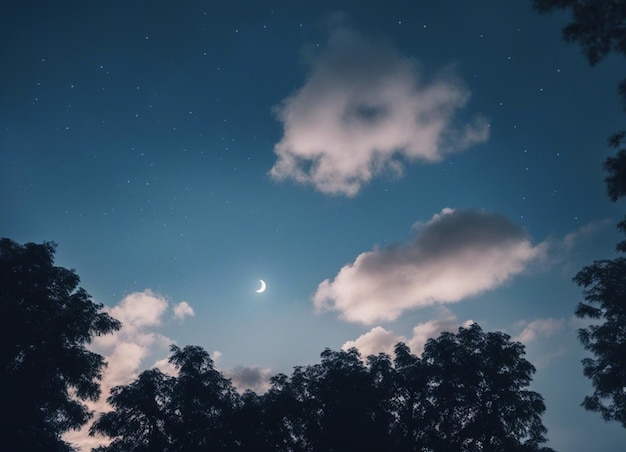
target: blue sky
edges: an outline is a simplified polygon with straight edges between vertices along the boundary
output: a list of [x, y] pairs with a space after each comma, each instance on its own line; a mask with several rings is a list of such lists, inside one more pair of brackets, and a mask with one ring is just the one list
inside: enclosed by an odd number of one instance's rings
[[[527, 2], [438, 2], [264, 2], [88, 2], [22, 2], [2, 6], [0, 56], [6, 69], [0, 76], [1, 234], [19, 242], [52, 240], [58, 243], [57, 264], [76, 269], [86, 290], [126, 324], [122, 332], [93, 344], [110, 362], [103, 388], [123, 383], [166, 357], [168, 343], [200, 345], [213, 353], [217, 364], [238, 386], [263, 390], [270, 375], [316, 361], [322, 349], [356, 345], [365, 353], [387, 350], [397, 340], [406, 341], [417, 354], [426, 339], [473, 320], [487, 330], [503, 330], [527, 345], [527, 355], [537, 368], [533, 387], [545, 397], [549, 445], [560, 451], [617, 450], [625, 431], [578, 406], [592, 387], [582, 375], [574, 309], [582, 294], [570, 279], [587, 263], [612, 256], [623, 206], [611, 204], [604, 191], [602, 163], [610, 152], [605, 139], [624, 124], [616, 90], [624, 63], [612, 58], [591, 69], [577, 47], [563, 43], [560, 32], [567, 15], [538, 16]], [[81, 431], [69, 439], [88, 446]], [[267, 291], [258, 295], [259, 278], [267, 282]]]

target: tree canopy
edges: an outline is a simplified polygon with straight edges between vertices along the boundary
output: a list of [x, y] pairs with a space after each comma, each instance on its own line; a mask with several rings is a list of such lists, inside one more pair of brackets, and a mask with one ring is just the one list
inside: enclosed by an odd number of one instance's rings
[[207, 352], [198, 346], [179, 348], [173, 345], [170, 360], [178, 369], [177, 377], [167, 377], [157, 370], [146, 370], [131, 384], [114, 388], [109, 399], [112, 411], [102, 414], [93, 425], [91, 432], [110, 436], [111, 445], [98, 448], [98, 452], [157, 450], [161, 451], [226, 450], [259, 451], [319, 451], [370, 450], [406, 451], [550, 451], [544, 447], [546, 429], [540, 419], [546, 407], [540, 394], [527, 390], [536, 369], [524, 358], [524, 346], [502, 333], [484, 333], [476, 323], [455, 333], [446, 333], [428, 341], [421, 357], [412, 354], [404, 343], [396, 344], [394, 361], [386, 353], [363, 358], [356, 348], [338, 351], [327, 349], [322, 352], [320, 363], [295, 367], [291, 375], [279, 374], [273, 377], [269, 391], [261, 396], [249, 391], [240, 396], [214, 366]]
[[594, 384], [594, 393], [584, 398], [583, 405], [587, 410], [599, 412], [606, 421], [619, 421], [626, 429], [626, 258], [620, 257], [613, 260], [596, 261], [593, 265], [586, 267], [576, 275], [575, 281], [584, 288], [585, 303], [579, 303], [576, 312], [577, 317], [597, 320], [602, 318], [603, 323], [594, 323], [587, 327], [579, 330], [579, 338], [585, 348], [593, 353], [595, 357], [583, 359], [583, 372]]
[[72, 270], [54, 266], [55, 243], [20, 245], [4, 237], [0, 242], [0, 321], [4, 323], [0, 329], [0, 364], [3, 376], [3, 385], [0, 397], [0, 414], [5, 434], [3, 442], [11, 450], [73, 450], [61, 437], [67, 430], [81, 428], [92, 415], [80, 400], [97, 400], [100, 394], [99, 381], [105, 363], [103, 357], [86, 349], [85, 345], [95, 336], [113, 332], [121, 326], [119, 322], [101, 311], [102, 305], [94, 303], [87, 292], [79, 286], [79, 276]]

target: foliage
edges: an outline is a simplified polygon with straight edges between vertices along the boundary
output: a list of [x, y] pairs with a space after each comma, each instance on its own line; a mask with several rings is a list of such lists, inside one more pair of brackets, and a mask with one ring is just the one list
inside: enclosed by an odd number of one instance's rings
[[397, 449], [407, 451], [420, 451], [427, 442], [427, 430], [428, 422], [426, 416], [427, 411], [432, 413], [432, 401], [429, 396], [429, 391], [424, 390], [428, 383], [428, 375], [421, 359], [411, 353], [409, 347], [403, 343], [398, 343], [395, 347], [395, 358], [393, 362], [393, 375], [392, 411], [396, 414], [391, 433], [396, 440]]
[[170, 360], [180, 370], [177, 377], [169, 378], [154, 370], [145, 372], [129, 386], [115, 388], [109, 400], [114, 410], [99, 417], [91, 430], [113, 438], [111, 445], [99, 448], [98, 452], [158, 450], [163, 451], [222, 450], [259, 451], [324, 451], [341, 450], [434, 451], [550, 451], [543, 446], [546, 430], [540, 419], [545, 407], [540, 395], [527, 389], [535, 369], [524, 357], [523, 346], [502, 333], [485, 333], [475, 324], [468, 328], [460, 328], [457, 334], [445, 333], [427, 343], [422, 358], [413, 355], [404, 343], [396, 344], [394, 360], [384, 354], [362, 358], [357, 349], [342, 351], [323, 350], [319, 364], [295, 367], [291, 376], [280, 374], [273, 377], [271, 389], [261, 396], [249, 391], [238, 397], [230, 384], [214, 367], [209, 355], [199, 347], [172, 348]]
[[[578, 42], [581, 46], [586, 57], [591, 65], [595, 65], [613, 51], [626, 57], [626, 0], [533, 0], [533, 7], [538, 11], [544, 13], [559, 9], [570, 9], [574, 20], [563, 29], [563, 38], [569, 42]], [[626, 109], [626, 78], [619, 85], [619, 92]]]
[[535, 392], [527, 390], [536, 369], [524, 357], [523, 344], [510, 341], [510, 336], [500, 332], [484, 333], [476, 323], [467, 328], [460, 328], [458, 334], [443, 332], [438, 339], [431, 339], [427, 342], [422, 357], [422, 364], [425, 368], [430, 401], [425, 416], [428, 423], [429, 441], [433, 450], [473, 451], [478, 450], [501, 451], [540, 450], [540, 444], [545, 442], [546, 429], [541, 422], [541, 416], [545, 410], [542, 397]]
[[597, 323], [579, 330], [579, 338], [585, 348], [594, 354], [596, 358], [587, 358], [583, 360], [583, 370], [585, 375], [593, 381], [594, 393], [584, 398], [583, 405], [587, 410], [599, 412], [606, 421], [619, 421], [626, 429], [626, 258], [620, 257], [613, 260], [596, 261], [593, 265], [586, 267], [576, 275], [575, 281], [584, 288], [584, 296], [587, 303], [579, 303], [575, 314], [580, 318], [603, 319], [603, 323]]
[[135, 381], [126, 386], [118, 386], [112, 389], [107, 401], [114, 409], [99, 416], [90, 429], [90, 434], [101, 433], [113, 439], [110, 444], [96, 449], [97, 452], [152, 451], [158, 450], [163, 451], [168, 450], [170, 440], [165, 431], [168, 425], [169, 405], [171, 396], [173, 379], [154, 368], [141, 373]]
[[377, 393], [372, 376], [355, 348], [345, 351], [334, 351], [327, 349], [321, 353], [321, 363], [296, 370], [288, 388], [292, 396], [306, 408], [300, 411], [301, 417], [294, 422], [301, 425], [301, 431], [306, 437], [300, 442], [307, 445], [307, 450], [319, 451], [334, 450], [383, 450], [385, 445], [387, 425], [384, 411]]
[[88, 293], [78, 286], [79, 278], [74, 271], [53, 265], [56, 244], [50, 243], [20, 245], [4, 237], [0, 242], [0, 318], [3, 323], [1, 330], [0, 366], [3, 376], [3, 386], [0, 398], [0, 413], [5, 434], [4, 445], [13, 450], [72, 450], [70, 445], [61, 440], [61, 435], [71, 429], [79, 429], [92, 415], [80, 400], [96, 400], [99, 395], [99, 380], [105, 364], [103, 357], [87, 350], [85, 346], [94, 336], [109, 333], [120, 328], [120, 323], [101, 311], [102, 305], [93, 303]]
[[174, 451], [201, 451], [209, 450], [226, 450], [232, 447], [234, 443], [233, 435], [232, 416], [236, 400], [236, 393], [230, 381], [215, 369], [213, 360], [205, 350], [198, 346], [187, 346], [182, 349], [172, 344], [169, 361], [179, 371], [174, 383], [168, 412], [173, 415], [170, 429]]
[[96, 452], [157, 451], [163, 452], [182, 451], [231, 450], [235, 448], [233, 429], [233, 412], [239, 405], [236, 393], [230, 382], [217, 371], [209, 354], [199, 346], [187, 346], [182, 349], [172, 344], [169, 361], [178, 371], [177, 377], [170, 377], [155, 369], [145, 371], [130, 385], [114, 387], [107, 401], [113, 409], [100, 415], [90, 429], [91, 436], [99, 433], [113, 439], [109, 445], [97, 448]]
[[[587, 410], [599, 412], [606, 421], [617, 421], [626, 427], [626, 259], [619, 257], [613, 260], [600, 260], [584, 268], [575, 276], [574, 281], [583, 288], [586, 303], [579, 303], [576, 312], [577, 317], [591, 319], [598, 322], [579, 330], [579, 338], [583, 346], [593, 354], [594, 358], [583, 359], [583, 373], [592, 381], [594, 388], [593, 394], [584, 398], [582, 405]], [[541, 13], [559, 9], [571, 9], [574, 20], [563, 29], [565, 40], [579, 42], [590, 64], [594, 65], [613, 52], [626, 57], [626, 0], [533, 0], [533, 7]], [[603, 166], [608, 175], [605, 179], [609, 198], [614, 202], [626, 196], [626, 148], [618, 149], [616, 156], [607, 158]], [[626, 144], [626, 131], [620, 131], [609, 137], [609, 145], [617, 149]], [[626, 109], [626, 78], [619, 84], [619, 91], [623, 104]], [[626, 239], [617, 244], [617, 251], [626, 252]], [[626, 233], [626, 218], [617, 225], [622, 232]]]
[[[94, 449], [98, 452], [157, 451], [167, 452], [212, 450], [271, 451], [388, 450], [404, 451], [541, 450], [546, 430], [540, 419], [545, 408], [541, 396], [526, 389], [535, 369], [523, 357], [523, 346], [501, 333], [485, 333], [476, 325], [429, 340], [421, 358], [413, 355], [405, 344], [396, 344], [394, 361], [385, 353], [363, 359], [356, 348], [344, 351], [323, 350], [320, 363], [295, 368], [290, 376], [279, 374], [272, 378], [270, 390], [261, 396], [248, 391], [241, 396], [215, 366], [209, 354], [199, 346], [172, 347], [169, 361], [177, 371], [175, 378], [155, 369], [143, 371], [132, 383], [113, 388], [107, 400], [112, 410], [99, 415], [89, 432], [110, 437], [110, 444]], [[81, 287], [75, 271], [53, 266], [54, 243], [19, 245], [7, 239], [0, 240], [0, 317], [5, 321], [0, 359], [6, 380], [0, 400], [6, 434], [4, 444], [15, 450], [69, 451], [73, 448], [60, 438], [66, 430], [83, 426], [92, 415], [80, 401], [99, 397], [99, 379], [105, 363], [102, 357], [84, 348], [94, 336], [118, 330], [120, 323], [103, 312]], [[601, 345], [601, 340], [590, 334], [590, 342]]]

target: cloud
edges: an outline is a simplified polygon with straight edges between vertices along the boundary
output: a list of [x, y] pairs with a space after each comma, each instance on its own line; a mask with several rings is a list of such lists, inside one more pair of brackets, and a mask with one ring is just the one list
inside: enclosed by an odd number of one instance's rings
[[451, 332], [456, 332], [460, 326], [466, 328], [473, 324], [474, 320], [467, 320], [461, 324], [453, 317], [448, 317], [448, 318], [437, 320], [431, 320], [417, 325], [412, 329], [413, 336], [407, 343], [414, 354], [421, 355], [425, 345], [428, 339], [438, 337], [441, 333], [446, 331]]
[[346, 341], [342, 347], [343, 350], [347, 350], [354, 347], [358, 349], [363, 357], [374, 355], [381, 353], [385, 353], [393, 356], [395, 345], [399, 342], [408, 342], [403, 336], [396, 335], [393, 331], [389, 331], [380, 326], [376, 326], [353, 341]]
[[438, 162], [447, 153], [464, 149], [473, 144], [486, 141], [489, 133], [487, 121], [481, 116], [458, 128], [453, 122], [454, 114], [468, 102], [470, 95], [467, 89], [448, 71], [428, 81], [423, 77], [415, 60], [401, 55], [387, 41], [367, 37], [346, 27], [336, 26], [331, 30], [326, 47], [313, 59], [309, 76], [305, 84], [276, 108], [277, 116], [283, 126], [283, 136], [273, 149], [278, 158], [268, 174], [275, 180], [291, 179], [299, 183], [310, 184], [325, 194], [353, 196], [374, 177], [385, 172], [401, 175], [404, 161]]
[[379, 248], [360, 254], [352, 264], [344, 266], [332, 280], [328, 279], [320, 283], [312, 299], [317, 312], [337, 311], [343, 320], [368, 324], [380, 321], [393, 321], [407, 310], [442, 303], [453, 303], [501, 285], [513, 276], [522, 272], [531, 262], [545, 255], [546, 244], [532, 245], [525, 230], [501, 215], [491, 214], [476, 210], [461, 210], [445, 209], [419, 228], [414, 239], [411, 243], [385, 248]]
[[[104, 308], [110, 315], [122, 322], [122, 328], [111, 334], [95, 337], [89, 347], [92, 351], [104, 356], [107, 364], [102, 376], [101, 387], [102, 392], [99, 400], [95, 402], [86, 402], [90, 410], [98, 412], [107, 412], [110, 408], [106, 401], [112, 387], [127, 384], [137, 377], [140, 372], [146, 368], [145, 362], [148, 357], [155, 353], [167, 354], [169, 346], [174, 340], [155, 331], [161, 326], [167, 315], [169, 304], [166, 298], [148, 289], [128, 294], [113, 308]], [[64, 435], [64, 439], [86, 450], [108, 443], [108, 439], [100, 436], [90, 437], [88, 432], [91, 422], [79, 431], [72, 431]], [[182, 319], [188, 315], [193, 315], [193, 309], [185, 301], [173, 306], [172, 312], [173, 318]], [[152, 367], [156, 367], [173, 376], [177, 371], [165, 358], [156, 361]]]
[[551, 365], [554, 361], [567, 355], [571, 353], [571, 347], [564, 345], [560, 345], [556, 350], [552, 351], [540, 356], [534, 361], [534, 365], [539, 369], [544, 369]]
[[562, 241], [562, 245], [565, 250], [570, 250], [581, 241], [594, 235], [611, 225], [614, 222], [610, 219], [606, 218], [607, 219], [595, 220], [590, 222], [582, 226], [575, 231], [566, 235]]
[[415, 355], [421, 355], [428, 339], [437, 337], [444, 331], [456, 332], [460, 326], [467, 327], [475, 322], [470, 320], [460, 323], [452, 314], [448, 313], [444, 318], [432, 320], [416, 325], [412, 331], [412, 336], [409, 338], [399, 335], [380, 326], [376, 326], [366, 333], [360, 336], [355, 341], [347, 341], [342, 347], [343, 351], [353, 347], [357, 348], [363, 357], [380, 353], [386, 353], [393, 357], [395, 345], [399, 342], [405, 343]]
[[230, 378], [238, 392], [242, 393], [249, 389], [258, 394], [261, 394], [270, 389], [270, 379], [272, 376], [272, 370], [268, 368], [262, 368], [254, 366], [238, 366], [232, 369], [226, 370], [222, 373], [228, 378]]
[[196, 315], [192, 307], [186, 302], [182, 301], [173, 307], [174, 318], [181, 320], [188, 316], [192, 317]]
[[[530, 321], [523, 320], [516, 323], [512, 329], [522, 330], [511, 340], [521, 342], [526, 346], [535, 341], [540, 341], [530, 353], [530, 359], [537, 368], [546, 368], [556, 360], [571, 353], [573, 348], [572, 339], [574, 339], [573, 334], [559, 335], [559, 333], [564, 332], [570, 333], [578, 327], [579, 323], [575, 317], [568, 318], [541, 318]], [[557, 336], [549, 342], [542, 341], [553, 336]]]
[[528, 323], [524, 322], [520, 322], [518, 325], [523, 326], [523, 330], [518, 335], [512, 338], [516, 341], [521, 342], [526, 344], [540, 337], [545, 337], [550, 336], [561, 330], [565, 327], [565, 319], [544, 318], [546, 319], [537, 319]]
[[138, 375], [143, 361], [155, 348], [165, 352], [172, 342], [169, 338], [153, 331], [157, 327], [161, 325], [168, 307], [168, 300], [148, 289], [142, 292], [131, 293], [125, 297], [114, 307], [109, 311], [110, 315], [122, 322], [122, 329], [112, 334], [96, 337], [90, 348], [105, 356], [108, 365], [104, 373], [102, 384], [104, 390], [117, 385], [127, 384]]
[[158, 359], [153, 365], [152, 368], [156, 368], [165, 374], [173, 377], [177, 377], [179, 372], [177, 367], [169, 361], [169, 358]]
[[160, 324], [162, 319], [163, 314], [167, 308], [168, 304], [167, 300], [148, 289], [142, 292], [135, 292], [128, 295], [116, 306], [110, 310], [110, 314], [123, 323], [125, 328], [139, 328], [149, 326], [156, 326]]

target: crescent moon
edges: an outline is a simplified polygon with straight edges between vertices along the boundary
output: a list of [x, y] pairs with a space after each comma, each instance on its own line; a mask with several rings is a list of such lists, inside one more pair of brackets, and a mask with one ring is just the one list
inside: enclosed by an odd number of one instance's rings
[[257, 290], [255, 291], [258, 293], [263, 293], [266, 289], [266, 284], [263, 280], [259, 280], [260, 284], [261, 282], [261, 287]]

